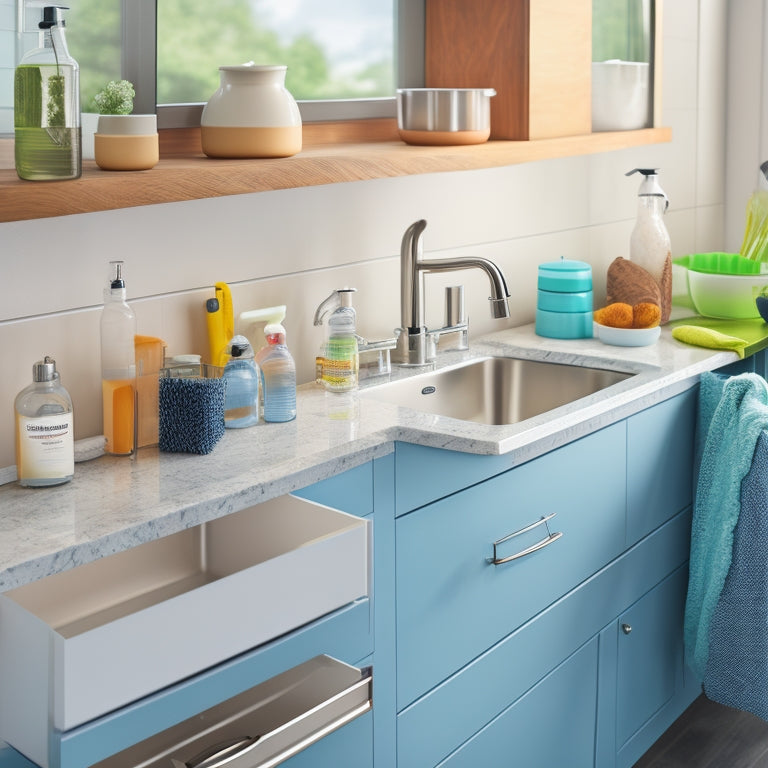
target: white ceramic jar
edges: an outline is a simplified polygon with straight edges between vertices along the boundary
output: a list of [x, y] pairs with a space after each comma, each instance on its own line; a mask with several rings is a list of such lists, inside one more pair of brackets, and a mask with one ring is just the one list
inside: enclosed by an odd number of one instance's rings
[[287, 67], [283, 65], [260, 66], [252, 63], [241, 65], [220, 67], [220, 87], [211, 97], [203, 110], [201, 121], [202, 149], [207, 156], [221, 158], [248, 158], [287, 157], [298, 153], [302, 147], [302, 121], [296, 101], [284, 85]]

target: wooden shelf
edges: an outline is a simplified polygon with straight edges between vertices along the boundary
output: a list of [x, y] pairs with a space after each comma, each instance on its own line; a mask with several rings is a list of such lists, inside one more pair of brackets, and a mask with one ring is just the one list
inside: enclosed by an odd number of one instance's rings
[[273, 190], [419, 174], [481, 169], [553, 158], [595, 153], [671, 141], [671, 128], [659, 128], [528, 141], [492, 141], [475, 146], [434, 147], [409, 146], [398, 140], [395, 121], [379, 119], [345, 123], [304, 125], [304, 149], [292, 158], [249, 160], [215, 160], [207, 158], [200, 149], [199, 128], [161, 131], [161, 160], [153, 170], [138, 172], [104, 172], [91, 161], [84, 161], [82, 178], [76, 180], [43, 182], [21, 181], [12, 169], [0, 170], [0, 222], [24, 220]]

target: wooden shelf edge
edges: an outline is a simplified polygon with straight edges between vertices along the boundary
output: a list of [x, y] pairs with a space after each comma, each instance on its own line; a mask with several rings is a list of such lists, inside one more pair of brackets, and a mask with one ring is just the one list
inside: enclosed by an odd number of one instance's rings
[[199, 136], [190, 128], [187, 133], [171, 132], [161, 140], [161, 160], [153, 170], [138, 172], [104, 172], [92, 161], [84, 161], [82, 178], [68, 181], [28, 182], [19, 180], [14, 170], [0, 170], [0, 222], [18, 221], [239, 194], [420, 174], [483, 169], [540, 160], [595, 153], [671, 141], [671, 129], [666, 127], [529, 141], [494, 141], [472, 146], [408, 146], [398, 140], [392, 121], [360, 121], [363, 130], [341, 129], [331, 123], [327, 130], [305, 130], [304, 150], [292, 158], [251, 160], [211, 160], [199, 150]]

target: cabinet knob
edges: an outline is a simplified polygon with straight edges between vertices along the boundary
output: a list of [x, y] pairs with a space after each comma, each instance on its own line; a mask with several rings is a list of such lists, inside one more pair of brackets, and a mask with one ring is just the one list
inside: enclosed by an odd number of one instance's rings
[[632, 626], [626, 623], [624, 623], [620, 626], [622, 630], [625, 635], [629, 635], [632, 631]]

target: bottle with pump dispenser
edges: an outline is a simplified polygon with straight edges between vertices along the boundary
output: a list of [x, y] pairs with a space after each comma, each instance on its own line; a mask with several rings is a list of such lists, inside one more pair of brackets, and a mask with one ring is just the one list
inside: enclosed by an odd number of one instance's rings
[[670, 202], [658, 181], [658, 169], [636, 168], [625, 175], [640, 173], [643, 177], [638, 193], [638, 202], [637, 219], [631, 234], [629, 256], [630, 260], [647, 271], [654, 279], [659, 286], [661, 293], [661, 323], [667, 323], [671, 312], [672, 287], [671, 241], [663, 218]]
[[33, 365], [33, 381], [18, 394], [14, 403], [16, 419], [16, 460], [18, 481], [22, 486], [43, 487], [66, 483], [74, 477], [73, 409], [71, 399], [66, 389], [62, 386], [55, 362], [50, 356]]
[[226, 381], [226, 389], [224, 407], [224, 424], [226, 428], [244, 428], [259, 424], [259, 372], [254, 359], [253, 349], [245, 336], [237, 335], [231, 341], [228, 347], [229, 360], [224, 368], [223, 377]]
[[264, 329], [266, 344], [256, 355], [255, 360], [260, 373], [264, 422], [285, 422], [293, 420], [296, 416], [296, 374], [295, 363], [286, 345], [286, 332], [282, 324], [287, 308], [283, 305], [278, 306], [244, 312], [239, 315], [241, 322], [266, 322]]
[[352, 305], [352, 294], [357, 291], [354, 287], [334, 290], [317, 308], [314, 319], [314, 326], [322, 325], [326, 317], [328, 330], [326, 340], [316, 362], [319, 381], [327, 391], [344, 392], [357, 389], [359, 374], [359, 350], [356, 332], [356, 312]]
[[75, 179], [81, 176], [81, 143], [80, 118], [79, 67], [68, 51], [65, 33], [65, 22], [61, 14], [64, 6], [46, 6], [43, 10], [43, 18], [39, 25], [41, 39], [40, 46], [24, 55], [15, 70], [14, 87], [15, 163], [18, 177], [27, 180], [54, 180]]
[[134, 446], [135, 366], [135, 350], [136, 318], [126, 299], [126, 288], [123, 276], [123, 261], [111, 261], [108, 284], [104, 292], [104, 306], [100, 322], [103, 417], [103, 429], [106, 440], [105, 453], [127, 455], [132, 453]]

